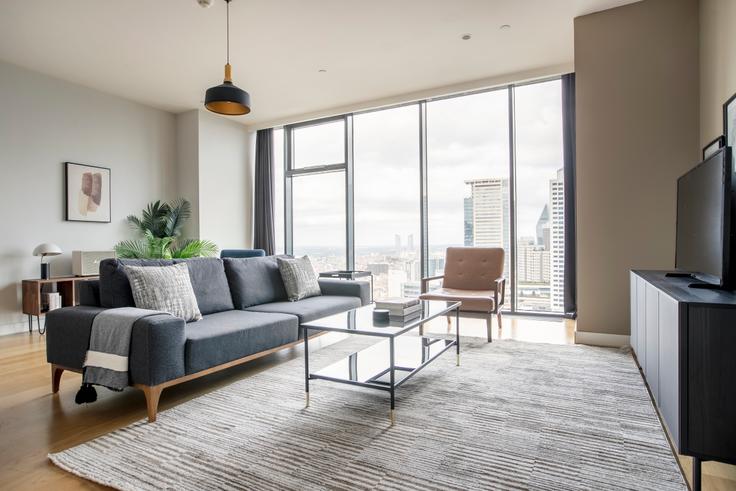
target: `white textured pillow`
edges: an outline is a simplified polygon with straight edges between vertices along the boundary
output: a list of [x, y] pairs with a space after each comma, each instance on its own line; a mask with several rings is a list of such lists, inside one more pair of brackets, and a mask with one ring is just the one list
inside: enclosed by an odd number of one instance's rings
[[318, 283], [317, 276], [307, 255], [301, 258], [277, 258], [280, 273], [284, 284], [288, 299], [291, 301], [297, 301], [309, 297], [321, 295], [321, 290]]
[[192, 286], [187, 264], [181, 263], [176, 265], [166, 266], [123, 266], [129, 280], [136, 308], [155, 310], [167, 312], [186, 321], [196, 321], [202, 318]]

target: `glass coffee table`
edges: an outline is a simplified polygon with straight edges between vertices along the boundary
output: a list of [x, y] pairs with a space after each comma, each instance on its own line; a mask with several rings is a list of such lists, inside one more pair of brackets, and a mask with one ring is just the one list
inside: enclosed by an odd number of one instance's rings
[[[431, 301], [421, 301], [422, 308], [419, 316], [404, 323], [389, 322], [383, 323], [374, 321], [373, 316], [374, 304], [369, 305], [302, 324], [304, 339], [306, 405], [309, 408], [309, 396], [310, 380], [319, 379], [389, 392], [390, 396], [390, 420], [393, 425], [395, 418], [395, 391], [423, 368], [454, 346], [456, 350], [458, 367], [460, 363], [459, 302]], [[309, 331], [332, 332], [387, 338], [378, 343], [348, 356], [314, 373], [309, 371]], [[450, 339], [428, 336], [401, 336], [413, 330], [420, 327], [425, 323], [437, 317], [454, 313], [456, 320], [456, 339]]]

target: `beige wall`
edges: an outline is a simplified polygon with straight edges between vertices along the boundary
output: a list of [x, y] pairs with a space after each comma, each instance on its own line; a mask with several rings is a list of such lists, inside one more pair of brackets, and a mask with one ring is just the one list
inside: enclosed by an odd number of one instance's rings
[[722, 113], [722, 104], [732, 95], [736, 92], [736, 43], [734, 39], [734, 29], [736, 25], [736, 0], [700, 0], [700, 112], [700, 139], [701, 147], [711, 141], [718, 135], [723, 134]]
[[698, 0], [646, 0], [637, 3], [575, 19], [575, 51], [577, 122], [577, 217], [578, 331], [629, 335], [629, 313], [628, 270], [632, 268], [668, 269], [674, 267], [675, 187], [677, 177], [696, 164], [699, 153]]

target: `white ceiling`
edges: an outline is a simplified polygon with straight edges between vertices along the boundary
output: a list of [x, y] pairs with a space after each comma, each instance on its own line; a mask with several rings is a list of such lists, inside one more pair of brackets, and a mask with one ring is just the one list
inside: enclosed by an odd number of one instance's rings
[[[573, 17], [636, 1], [626, 0], [233, 0], [231, 4], [231, 60], [235, 84], [251, 92], [253, 113], [236, 119], [245, 124], [253, 124], [350, 104], [573, 61]], [[200, 106], [206, 88], [221, 82], [225, 60], [225, 2], [214, 0], [214, 6], [204, 10], [193, 0], [1, 0], [0, 5], [0, 59], [56, 77], [177, 113]], [[460, 40], [463, 33], [472, 33], [470, 41]], [[511, 30], [498, 29], [503, 24], [511, 24]]]

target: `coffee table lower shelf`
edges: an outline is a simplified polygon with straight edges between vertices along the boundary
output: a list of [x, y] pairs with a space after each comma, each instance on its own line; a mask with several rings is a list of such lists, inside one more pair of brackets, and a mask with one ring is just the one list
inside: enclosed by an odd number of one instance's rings
[[[451, 348], [455, 347], [457, 351], [457, 366], [460, 362], [458, 339], [450, 339], [427, 336], [400, 336], [387, 339], [362, 350], [353, 353], [343, 359], [313, 373], [308, 373], [308, 380], [319, 379], [390, 392], [391, 398], [391, 406], [390, 419], [394, 423], [395, 390], [409, 380], [418, 372]], [[307, 390], [307, 406], [309, 402]]]

